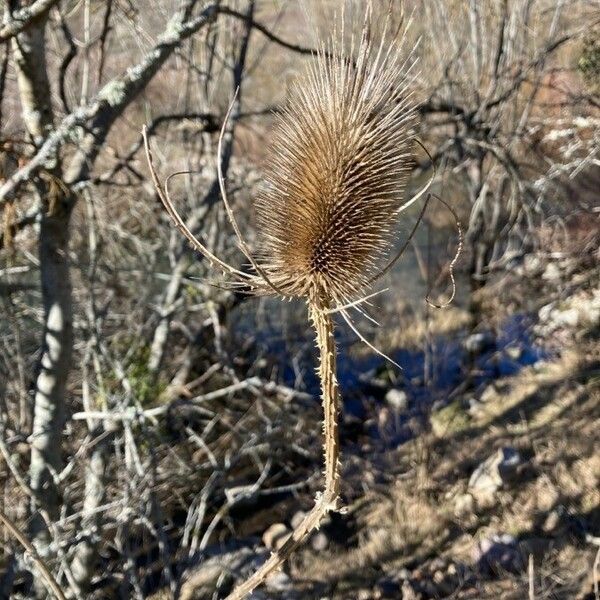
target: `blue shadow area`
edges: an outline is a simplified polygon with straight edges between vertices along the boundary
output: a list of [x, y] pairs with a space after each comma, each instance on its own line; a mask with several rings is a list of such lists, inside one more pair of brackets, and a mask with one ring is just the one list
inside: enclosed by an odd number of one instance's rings
[[[548, 353], [536, 343], [531, 331], [533, 320], [528, 314], [517, 314], [506, 319], [496, 331], [479, 329], [475, 334], [466, 330], [433, 337], [428, 348], [411, 350], [399, 348], [390, 355], [402, 368], [402, 372], [373, 352], [356, 354], [352, 352], [358, 342], [342, 323], [337, 329], [336, 338], [338, 346], [338, 376], [344, 401], [345, 419], [364, 420], [373, 415], [375, 408], [383, 403], [387, 391], [392, 387], [404, 391], [407, 397], [407, 407], [395, 420], [396, 426], [386, 432], [386, 443], [394, 445], [401, 443], [409, 437], [405, 425], [408, 419], [426, 415], [433, 405], [437, 408], [446, 405], [458, 389], [460, 393], [476, 396], [483, 387], [499, 378], [516, 374], [523, 368], [547, 357]], [[270, 364], [277, 365], [280, 379], [285, 385], [308, 392], [318, 399], [320, 392], [316, 368], [317, 354], [314, 345], [298, 338], [299, 345], [284, 339], [274, 326], [256, 328], [243, 320], [236, 324], [236, 332], [240, 334], [240, 327], [254, 333], [257, 346]], [[369, 426], [366, 432], [372, 438], [380, 438], [377, 426]], [[478, 347], [473, 349], [468, 342], [471, 337], [477, 337]], [[299, 385], [298, 364], [302, 375]], [[312, 336], [312, 332], [306, 328], [306, 336]], [[303, 329], [297, 336], [302, 337]]]

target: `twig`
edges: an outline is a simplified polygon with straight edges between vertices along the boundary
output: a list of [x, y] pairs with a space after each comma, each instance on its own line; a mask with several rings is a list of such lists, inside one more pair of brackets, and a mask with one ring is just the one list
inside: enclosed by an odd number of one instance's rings
[[593, 583], [595, 596], [596, 600], [600, 600], [600, 574], [599, 570], [600, 564], [600, 544], [594, 561], [593, 568]]
[[317, 48], [307, 47], [296, 44], [283, 39], [271, 31], [265, 26], [248, 16], [227, 6], [219, 6], [217, 10], [218, 12], [247, 22], [250, 26], [258, 31], [272, 42], [299, 54], [308, 55], [313, 55], [317, 54], [318, 50]]
[[[135, 407], [130, 407], [120, 412], [114, 411], [82, 411], [73, 414], [72, 420], [84, 420], [88, 418], [101, 419], [105, 419], [111, 421], [131, 421], [145, 417], [155, 417], [167, 413], [172, 407], [174, 403], [163, 404], [163, 405], [145, 410], [140, 410]], [[205, 394], [197, 396], [189, 400], [190, 405], [197, 404], [206, 402], [230, 395], [237, 392], [253, 388], [260, 388], [264, 387], [261, 380], [257, 377], [252, 377], [245, 380]]]
[[528, 570], [529, 584], [529, 600], [535, 600], [535, 593], [534, 570], [534, 561], [533, 556], [531, 553], [529, 556]]
[[[277, 393], [289, 398], [305, 401], [313, 400], [313, 396], [307, 393], [298, 391], [283, 385], [279, 385], [272, 382], [266, 382], [255, 376], [205, 394], [196, 396], [187, 400], [188, 404], [193, 406], [230, 395], [236, 392], [247, 390], [261, 390], [268, 393]], [[131, 421], [141, 418], [151, 418], [166, 414], [175, 404], [175, 400], [160, 406], [144, 410], [140, 410], [135, 407], [130, 407], [120, 411], [78, 411], [71, 416], [72, 420], [103, 419], [110, 421]]]
[[46, 580], [50, 589], [59, 600], [67, 600], [58, 584], [48, 568], [31, 543], [19, 530], [16, 526], [2, 510], [0, 510], [0, 520], [9, 533], [18, 541], [31, 556]]
[[454, 217], [458, 235], [458, 242], [456, 252], [452, 260], [449, 265], [448, 270], [452, 288], [452, 291], [449, 299], [439, 303], [435, 303], [431, 301], [430, 297], [431, 289], [426, 296], [426, 302], [431, 306], [438, 309], [448, 307], [454, 299], [456, 294], [456, 284], [454, 270], [462, 252], [464, 242], [464, 238], [461, 223], [456, 212], [446, 201], [434, 194], [430, 195], [443, 204], [451, 213]]

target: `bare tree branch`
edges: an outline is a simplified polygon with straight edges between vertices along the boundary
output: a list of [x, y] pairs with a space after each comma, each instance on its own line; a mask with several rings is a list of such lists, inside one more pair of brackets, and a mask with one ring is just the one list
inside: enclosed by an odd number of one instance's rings
[[22, 185], [32, 179], [44, 166], [62, 144], [70, 138], [76, 127], [85, 125], [88, 132], [74, 157], [66, 174], [65, 181], [70, 185], [87, 177], [90, 168], [100, 149], [100, 145], [115, 121], [145, 87], [175, 50], [186, 39], [216, 18], [216, 4], [211, 4], [203, 9], [198, 15], [187, 20], [182, 20], [189, 6], [196, 4], [196, 0], [188, 0], [185, 5], [168, 23], [164, 31], [153, 48], [145, 55], [139, 63], [129, 68], [122, 76], [111, 81], [101, 90], [91, 102], [66, 116], [58, 126], [50, 133], [33, 158], [4, 183], [0, 189], [0, 206], [9, 197], [13, 196]]
[[316, 53], [317, 49], [296, 44], [285, 40], [272, 32], [266, 27], [259, 22], [236, 10], [226, 6], [219, 6], [217, 10], [220, 14], [228, 15], [244, 21], [248, 22], [250, 26], [260, 32], [271, 41], [285, 48], [300, 54], [311, 55]]
[[37, 19], [45, 14], [55, 5], [60, 1], [58, 0], [38, 0], [31, 5], [23, 8], [15, 12], [9, 21], [4, 24], [0, 29], [0, 43], [4, 42], [17, 35], [24, 30]]

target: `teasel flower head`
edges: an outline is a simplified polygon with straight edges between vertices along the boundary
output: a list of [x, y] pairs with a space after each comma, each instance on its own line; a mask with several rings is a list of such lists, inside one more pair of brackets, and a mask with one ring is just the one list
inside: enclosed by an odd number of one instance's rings
[[416, 101], [410, 89], [414, 79], [414, 59], [404, 56], [401, 35], [373, 46], [368, 22], [358, 41], [345, 48], [338, 35], [320, 45], [317, 55], [291, 89], [285, 107], [278, 116], [265, 171], [265, 179], [256, 201], [259, 244], [257, 260], [273, 285], [287, 297], [325, 295], [334, 304], [346, 302], [367, 292], [369, 285], [389, 260], [403, 205], [407, 180], [412, 167], [415, 130], [418, 124]]
[[[403, 49], [404, 31], [388, 36], [391, 18], [387, 18], [378, 45], [372, 42], [372, 13], [368, 8], [360, 36], [345, 46], [344, 31], [334, 31], [329, 42], [322, 42], [304, 74], [292, 86], [285, 107], [277, 117], [263, 185], [256, 200], [258, 248], [255, 256], [244, 240], [228, 200], [220, 158], [217, 164], [223, 202], [241, 249], [255, 272], [242, 271], [223, 262], [192, 234], [175, 209], [168, 192], [168, 178], [164, 189], [154, 169], [146, 133], [144, 139], [150, 171], [158, 194], [173, 222], [188, 240], [215, 267], [231, 277], [230, 286], [256, 294], [273, 294], [284, 298], [301, 297], [307, 301], [310, 319], [315, 329], [324, 416], [324, 443], [325, 485], [314, 506], [279, 549], [257, 571], [233, 590], [226, 600], [242, 600], [267, 578], [320, 523], [325, 515], [338, 507], [341, 480], [338, 414], [342, 404], [336, 372], [336, 350], [333, 314], [337, 312], [364, 342], [381, 355], [356, 329], [346, 310], [370, 299], [369, 287], [393, 266], [403, 250], [392, 252], [402, 211], [424, 194], [431, 181], [407, 202], [404, 195], [412, 164], [418, 113], [411, 90], [414, 79], [415, 59]], [[225, 128], [224, 124], [219, 141], [220, 157]]]

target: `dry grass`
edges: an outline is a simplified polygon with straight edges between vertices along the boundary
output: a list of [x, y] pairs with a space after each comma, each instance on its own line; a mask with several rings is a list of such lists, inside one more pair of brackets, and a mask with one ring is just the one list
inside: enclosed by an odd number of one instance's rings
[[414, 349], [423, 347], [424, 342], [428, 336], [448, 336], [455, 332], [463, 330], [469, 326], [472, 321], [472, 316], [467, 310], [454, 306], [442, 309], [432, 309], [428, 314], [428, 320], [408, 314], [403, 315], [399, 312], [400, 316], [397, 321], [397, 327], [377, 328], [375, 345], [385, 352], [390, 352], [398, 348]]
[[[345, 551], [336, 547], [326, 562], [305, 557], [302, 569], [309, 568], [315, 580], [345, 582], [343, 587], [363, 588], [379, 572], [394, 574], [407, 564], [427, 582], [435, 579], [429, 566], [440, 560], [447, 565], [463, 565], [472, 575], [461, 583], [447, 574], [439, 574], [435, 597], [470, 599], [496, 598], [521, 600], [528, 597], [529, 579], [526, 570], [520, 574], [500, 573], [494, 578], [481, 578], [473, 567], [473, 552], [477, 541], [496, 533], [508, 533], [517, 539], [526, 565], [528, 554], [534, 554], [536, 598], [592, 598], [591, 573], [596, 547], [585, 542], [581, 526], [592, 533], [600, 530], [600, 459], [598, 455], [600, 407], [599, 356], [597, 349], [589, 344], [537, 369], [528, 369], [516, 376], [501, 381], [498, 387], [507, 391], [486, 402], [486, 411], [469, 420], [468, 426], [441, 439], [432, 436], [411, 442], [399, 448], [389, 459], [401, 476], [392, 487], [368, 494], [355, 503], [354, 512], [360, 533], [355, 548]], [[474, 500], [470, 511], [457, 511], [458, 502], [467, 495], [467, 483], [473, 468], [502, 446], [515, 446], [526, 459], [526, 468], [517, 484], [500, 490], [489, 503]], [[355, 598], [350, 591], [340, 592], [334, 598]]]

